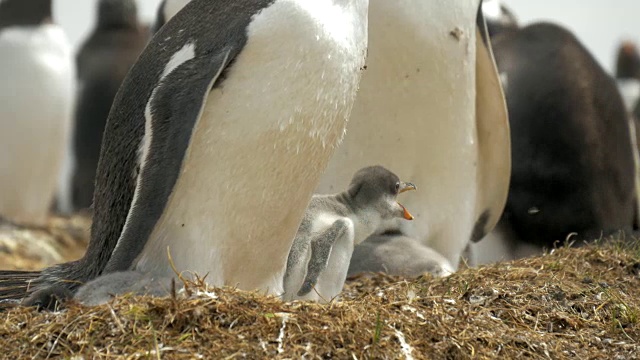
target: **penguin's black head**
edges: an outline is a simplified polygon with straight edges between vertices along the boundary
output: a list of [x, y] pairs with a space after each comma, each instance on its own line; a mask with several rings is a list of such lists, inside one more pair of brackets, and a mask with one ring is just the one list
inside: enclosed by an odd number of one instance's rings
[[379, 213], [383, 219], [387, 219], [399, 217], [409, 220], [413, 220], [413, 217], [404, 206], [397, 202], [396, 198], [401, 193], [411, 190], [417, 190], [414, 184], [401, 181], [394, 173], [381, 166], [371, 166], [363, 168], [356, 172], [352, 179], [348, 192], [354, 206], [359, 210], [371, 210]]
[[111, 28], [136, 27], [138, 22], [137, 6], [135, 0], [100, 0], [98, 7], [98, 27], [103, 28]]

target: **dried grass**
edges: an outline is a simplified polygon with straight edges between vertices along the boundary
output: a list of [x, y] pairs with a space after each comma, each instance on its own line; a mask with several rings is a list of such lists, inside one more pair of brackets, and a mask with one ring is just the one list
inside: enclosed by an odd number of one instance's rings
[[209, 290], [190, 284], [188, 293], [167, 298], [120, 297], [106, 305], [91, 308], [74, 305], [59, 313], [39, 313], [31, 309], [16, 308], [2, 314], [5, 320], [0, 327], [0, 343], [5, 358], [16, 359], [57, 357], [74, 358], [231, 359], [236, 358], [375, 359], [456, 359], [515, 358], [552, 359], [572, 358], [589, 359], [638, 359], [640, 354], [640, 244], [615, 242], [574, 249], [560, 248], [545, 256], [461, 271], [447, 278], [437, 280], [427, 275], [410, 282], [382, 275], [364, 276], [349, 282], [342, 300], [326, 305], [297, 302], [286, 304], [275, 298], [226, 288]]

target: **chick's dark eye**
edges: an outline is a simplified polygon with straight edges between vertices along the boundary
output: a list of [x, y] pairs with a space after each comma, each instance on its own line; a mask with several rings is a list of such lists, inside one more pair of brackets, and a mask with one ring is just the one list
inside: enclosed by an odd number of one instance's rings
[[395, 192], [397, 193], [399, 191], [400, 187], [400, 183], [398, 181], [395, 185]]

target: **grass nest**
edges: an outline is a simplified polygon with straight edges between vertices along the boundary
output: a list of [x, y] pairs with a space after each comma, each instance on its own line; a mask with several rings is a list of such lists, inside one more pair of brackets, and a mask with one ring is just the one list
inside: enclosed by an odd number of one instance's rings
[[86, 307], [72, 304], [65, 310], [54, 313], [39, 313], [33, 309], [15, 308], [3, 313], [4, 321], [0, 328], [0, 343], [5, 358], [15, 359], [60, 357], [74, 359], [105, 358], [198, 359], [270, 358], [321, 359], [420, 359], [424, 358], [449, 359], [519, 358], [548, 359], [574, 358], [589, 359], [636, 359], [640, 357], [640, 243], [613, 241], [577, 248], [559, 248], [544, 256], [460, 271], [446, 278], [422, 277], [409, 281], [380, 274], [349, 280], [342, 299], [326, 305], [303, 302], [284, 303], [276, 298], [229, 288], [207, 289], [201, 284], [189, 284], [184, 293], [165, 298], [121, 296], [102, 306]]

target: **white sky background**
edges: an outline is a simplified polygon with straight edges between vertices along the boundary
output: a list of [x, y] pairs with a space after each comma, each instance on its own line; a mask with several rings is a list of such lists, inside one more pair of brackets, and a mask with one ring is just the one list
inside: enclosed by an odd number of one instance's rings
[[[612, 70], [615, 59], [615, 54], [619, 40], [630, 39], [640, 44], [640, 0], [503, 0], [505, 4], [513, 10], [522, 24], [526, 24], [533, 21], [550, 20], [561, 24], [570, 29], [596, 57], [606, 69]], [[94, 22], [97, 0], [54, 0], [54, 14], [56, 22], [61, 23], [76, 48], [87, 34]], [[152, 22], [155, 16], [157, 6], [161, 0], [138, 0], [140, 17], [147, 22]]]

